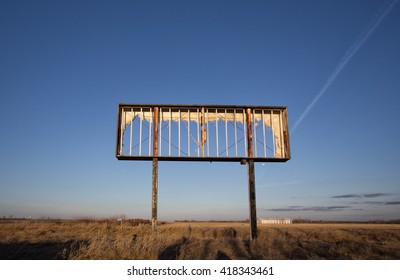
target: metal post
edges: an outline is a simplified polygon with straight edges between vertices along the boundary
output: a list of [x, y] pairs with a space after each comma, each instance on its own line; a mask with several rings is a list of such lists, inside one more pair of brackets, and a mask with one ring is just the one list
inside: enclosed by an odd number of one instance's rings
[[158, 129], [159, 109], [158, 107], [154, 107], [154, 115], [153, 122], [154, 120], [153, 131], [153, 153], [152, 176], [152, 229], [153, 233], [155, 233], [157, 228], [157, 216], [158, 194], [158, 157], [157, 159], [158, 153]]
[[252, 130], [251, 113], [251, 109], [246, 109], [247, 127], [248, 151], [248, 158], [249, 156], [248, 165], [248, 181], [249, 201], [249, 205], [250, 213], [249, 217], [250, 221], [250, 240], [253, 241], [257, 238], [257, 226], [256, 219], [257, 221], [256, 208], [255, 180], [254, 160], [253, 157], [253, 139]]

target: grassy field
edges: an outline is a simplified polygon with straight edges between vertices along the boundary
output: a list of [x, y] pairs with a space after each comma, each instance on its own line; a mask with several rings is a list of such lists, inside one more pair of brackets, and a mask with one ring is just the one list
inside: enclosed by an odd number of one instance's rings
[[285, 260], [300, 259], [338, 259], [342, 260], [353, 259], [400, 259], [400, 224], [301, 224], [279, 225], [258, 225], [259, 237], [255, 242], [249, 242], [249, 225], [244, 223], [169, 223], [158, 226], [157, 234], [152, 234], [151, 226], [147, 224], [134, 225], [126, 223], [91, 221], [82, 222], [64, 221], [26, 221], [0, 221], [0, 259], [48, 259], [183, 259], [281, 259]]

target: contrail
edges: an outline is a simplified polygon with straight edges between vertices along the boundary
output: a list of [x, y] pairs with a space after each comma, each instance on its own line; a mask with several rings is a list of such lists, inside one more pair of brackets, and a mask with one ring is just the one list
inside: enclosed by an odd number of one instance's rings
[[362, 32], [356, 41], [347, 51], [327, 80], [318, 94], [314, 98], [301, 115], [294, 125], [290, 131], [290, 133], [293, 133], [306, 116], [311, 110], [318, 101], [326, 92], [326, 91], [331, 85], [339, 74], [347, 64], [354, 55], [370, 36], [380, 24], [386, 16], [398, 2], [398, 0], [394, 0], [387, 6], [379, 16], [375, 16], [364, 32]]

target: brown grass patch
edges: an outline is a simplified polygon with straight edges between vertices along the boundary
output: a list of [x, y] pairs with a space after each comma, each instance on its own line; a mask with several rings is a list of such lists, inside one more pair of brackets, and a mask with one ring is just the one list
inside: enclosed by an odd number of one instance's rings
[[258, 225], [258, 239], [253, 242], [249, 242], [249, 225], [244, 223], [175, 223], [159, 225], [157, 234], [151, 233], [151, 226], [147, 224], [121, 224], [114, 222], [104, 222], [89, 221], [83, 222], [61, 221], [14, 221], [0, 224], [0, 259], [187, 259], [200, 260], [227, 259], [339, 259], [400, 259], [400, 225], [392, 224], [302, 224], [280, 225]]

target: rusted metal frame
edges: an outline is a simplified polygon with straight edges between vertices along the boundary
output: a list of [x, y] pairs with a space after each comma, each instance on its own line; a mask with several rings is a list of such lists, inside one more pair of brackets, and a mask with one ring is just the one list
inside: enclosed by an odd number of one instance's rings
[[[276, 144], [274, 143], [276, 139], [273, 127], [277, 120], [278, 122], [278, 126], [282, 133], [283, 137], [281, 137], [282, 156], [285, 160], [277, 160], [280, 161], [285, 161], [290, 158], [290, 154], [289, 137], [287, 127], [287, 114], [286, 107], [259, 107], [262, 108], [269, 108], [268, 111], [272, 113], [270, 114], [272, 142], [273, 158], [276, 154]], [[119, 159], [123, 154], [123, 132], [121, 129], [123, 121], [124, 113], [128, 112], [129, 109], [132, 113], [133, 108], [134, 111], [143, 113], [143, 108], [138, 107], [138, 105], [128, 106], [124, 105], [120, 105], [118, 112], [117, 141], [116, 154]], [[143, 139], [143, 131], [139, 137], [139, 153], [142, 157], [142, 143], [148, 139]], [[247, 141], [246, 137], [243, 136], [245, 149], [246, 150]], [[207, 155], [209, 158], [209, 141], [207, 141]], [[246, 124], [243, 127], [243, 132], [244, 136], [246, 136]], [[219, 128], [216, 132], [216, 137], [219, 137]], [[219, 140], [218, 142], [218, 152], [217, 157], [220, 157], [219, 152]], [[148, 104], [146, 104], [146, 111], [149, 110]], [[262, 161], [273, 161], [269, 158]], [[179, 112], [180, 112], [180, 108], [173, 108]], [[173, 111], [168, 106], [167, 110], [171, 110], [171, 115]], [[169, 140], [167, 141], [170, 143], [170, 147], [173, 143]], [[130, 152], [131, 150], [133, 154], [133, 147], [130, 147]], [[178, 143], [179, 154], [181, 150]], [[220, 111], [216, 109], [216, 115]], [[210, 125], [209, 124], [207, 119], [206, 126]], [[265, 149], [266, 143], [262, 143]], [[130, 126], [133, 128], [133, 124], [131, 122]], [[206, 135], [207, 135], [209, 131], [207, 128]], [[179, 126], [181, 121], [177, 121]], [[234, 113], [236, 111], [237, 114], [237, 109], [234, 109]], [[243, 123], [247, 122], [244, 118]], [[197, 111], [198, 107], [199, 106], [195, 106]], [[167, 154], [171, 155], [172, 151]], [[185, 105], [186, 109], [189, 105]], [[143, 121], [143, 117], [139, 120]], [[216, 126], [218, 126], [218, 122], [216, 122]], [[237, 131], [237, 123], [235, 127]], [[209, 109], [205, 108], [206, 112]], [[144, 124], [142, 123], [142, 130]], [[241, 106], [235, 106], [241, 108]], [[133, 139], [133, 135], [132, 137], [129, 139]], [[131, 151], [129, 154], [131, 157]], [[225, 105], [221, 107], [226, 107]], [[169, 122], [171, 122], [171, 117]], [[172, 125], [170, 125], [171, 130]], [[235, 143], [236, 146], [237, 139]], [[237, 158], [242, 158], [241, 156]], [[265, 129], [265, 127], [262, 128]]]
[[157, 228], [157, 220], [158, 200], [158, 157], [157, 159], [158, 153], [158, 133], [159, 125], [158, 127], [159, 113], [159, 109], [158, 107], [154, 107], [154, 111], [153, 120], [154, 123], [153, 128], [153, 154], [152, 177], [152, 229], [153, 233], [155, 233]]

